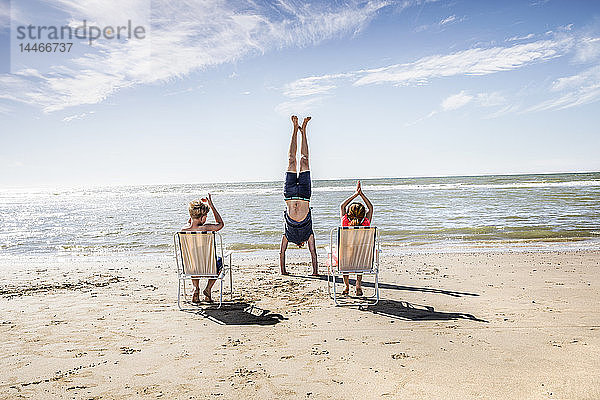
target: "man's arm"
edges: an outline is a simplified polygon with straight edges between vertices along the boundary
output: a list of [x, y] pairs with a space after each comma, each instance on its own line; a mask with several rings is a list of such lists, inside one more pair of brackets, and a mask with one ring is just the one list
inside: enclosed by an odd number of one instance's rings
[[284, 275], [288, 274], [287, 273], [285, 267], [285, 253], [287, 249], [288, 243], [288, 241], [285, 235], [283, 235], [280, 247], [280, 265], [281, 273]]

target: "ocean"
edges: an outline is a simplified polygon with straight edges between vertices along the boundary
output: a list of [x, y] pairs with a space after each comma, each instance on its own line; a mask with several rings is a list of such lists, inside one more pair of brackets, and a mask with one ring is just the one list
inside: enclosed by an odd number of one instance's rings
[[[399, 253], [527, 249], [600, 249], [600, 173], [575, 173], [567, 174], [471, 176], [451, 177], [363, 179], [362, 188], [374, 205], [373, 225], [380, 228], [382, 246]], [[282, 193], [282, 181], [274, 182], [98, 187], [61, 190], [0, 190], [0, 256], [28, 255], [115, 255], [166, 254], [172, 252], [172, 234], [187, 223], [187, 202], [210, 194], [226, 223], [222, 232], [227, 249], [250, 251], [277, 250], [282, 236], [284, 203]], [[329, 243], [329, 230], [339, 224], [339, 204], [355, 190], [356, 180], [313, 180], [312, 211], [317, 244], [321, 248]]]

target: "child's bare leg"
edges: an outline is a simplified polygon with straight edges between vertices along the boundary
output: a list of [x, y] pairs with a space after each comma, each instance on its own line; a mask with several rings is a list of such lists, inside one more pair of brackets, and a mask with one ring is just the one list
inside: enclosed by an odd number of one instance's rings
[[214, 285], [216, 281], [216, 279], [208, 279], [206, 288], [205, 289], [203, 292], [203, 293], [205, 296], [205, 301], [212, 301], [211, 294], [212, 288]]
[[359, 274], [358, 276], [357, 274], [356, 287], [358, 289], [362, 288], [361, 287], [362, 277], [363, 276]]
[[345, 291], [348, 292], [349, 292], [349, 276], [348, 274], [344, 274], [343, 276], [343, 280], [345, 285]]
[[192, 303], [198, 303], [200, 302], [199, 297], [199, 279], [192, 279], [192, 283], [194, 287], [194, 291], [192, 297]]
[[293, 131], [292, 135], [289, 149], [288, 154], [288, 165], [287, 172], [297, 172], [297, 162], [296, 158], [297, 154], [297, 133], [299, 128], [298, 124], [298, 120], [297, 116], [292, 116], [293, 127]]
[[309, 163], [309, 153], [307, 137], [306, 131], [308, 122], [312, 117], [306, 117], [303, 122], [302, 126], [300, 129], [302, 137], [301, 149], [300, 168], [300, 172], [308, 171], [310, 170]]

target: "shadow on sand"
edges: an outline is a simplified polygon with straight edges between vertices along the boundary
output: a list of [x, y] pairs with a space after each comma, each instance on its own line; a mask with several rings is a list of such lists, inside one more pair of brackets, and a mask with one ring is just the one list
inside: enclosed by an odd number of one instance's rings
[[[407, 291], [418, 292], [422, 292], [447, 295], [453, 297], [474, 296], [480, 296], [476, 293], [463, 292], [434, 288], [430, 288], [407, 286], [379, 282], [379, 289], [387, 289]], [[327, 275], [314, 276], [310, 275], [287, 275], [291, 277], [315, 279], [327, 281]], [[374, 283], [363, 280], [361, 285], [364, 287], [374, 288]], [[356, 280], [350, 277], [349, 281], [351, 286], [356, 285]], [[336, 277], [336, 283], [343, 283], [341, 277]]]
[[260, 308], [254, 305], [243, 302], [235, 302], [233, 303], [224, 303], [220, 309], [214, 307], [206, 308], [199, 308], [198, 311], [186, 311], [190, 313], [201, 316], [221, 325], [259, 325], [263, 326], [274, 325], [282, 321], [288, 319], [280, 314], [274, 313]]
[[470, 314], [460, 313], [454, 313], [435, 311], [432, 306], [415, 305], [407, 302], [392, 300], [385, 300], [381, 299], [377, 305], [364, 307], [360, 308], [361, 310], [398, 319], [416, 321], [445, 321], [462, 319], [466, 319], [478, 322], [483, 322], [487, 323], [488, 321], [478, 318]]

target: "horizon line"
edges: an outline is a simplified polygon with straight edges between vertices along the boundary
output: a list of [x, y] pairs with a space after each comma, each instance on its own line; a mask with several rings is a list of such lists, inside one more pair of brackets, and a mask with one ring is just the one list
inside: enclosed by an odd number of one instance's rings
[[[42, 185], [20, 186], [0, 186], [0, 190], [30, 190], [41, 189], [45, 190], [52, 189], [83, 189], [109, 187], [155, 186], [162, 186], [166, 185], [173, 186], [196, 185], [236, 184], [244, 183], [248, 184], [257, 183], [268, 183], [283, 182], [283, 178], [276, 180], [245, 180], [231, 181], [209, 182], [167, 183], [121, 183], [109, 184], [105, 183], [89, 184]], [[562, 172], [520, 173], [495, 173], [473, 174], [437, 175], [422, 175], [400, 176], [393, 177], [391, 176], [366, 177], [360, 178], [337, 177], [314, 179], [312, 180], [317, 182], [321, 181], [344, 180], [364, 181], [386, 179], [417, 179], [440, 178], [459, 178], [480, 177], [503, 176], [523, 176], [546, 175], [585, 174], [595, 174], [600, 173], [600, 171], [560, 171]]]

